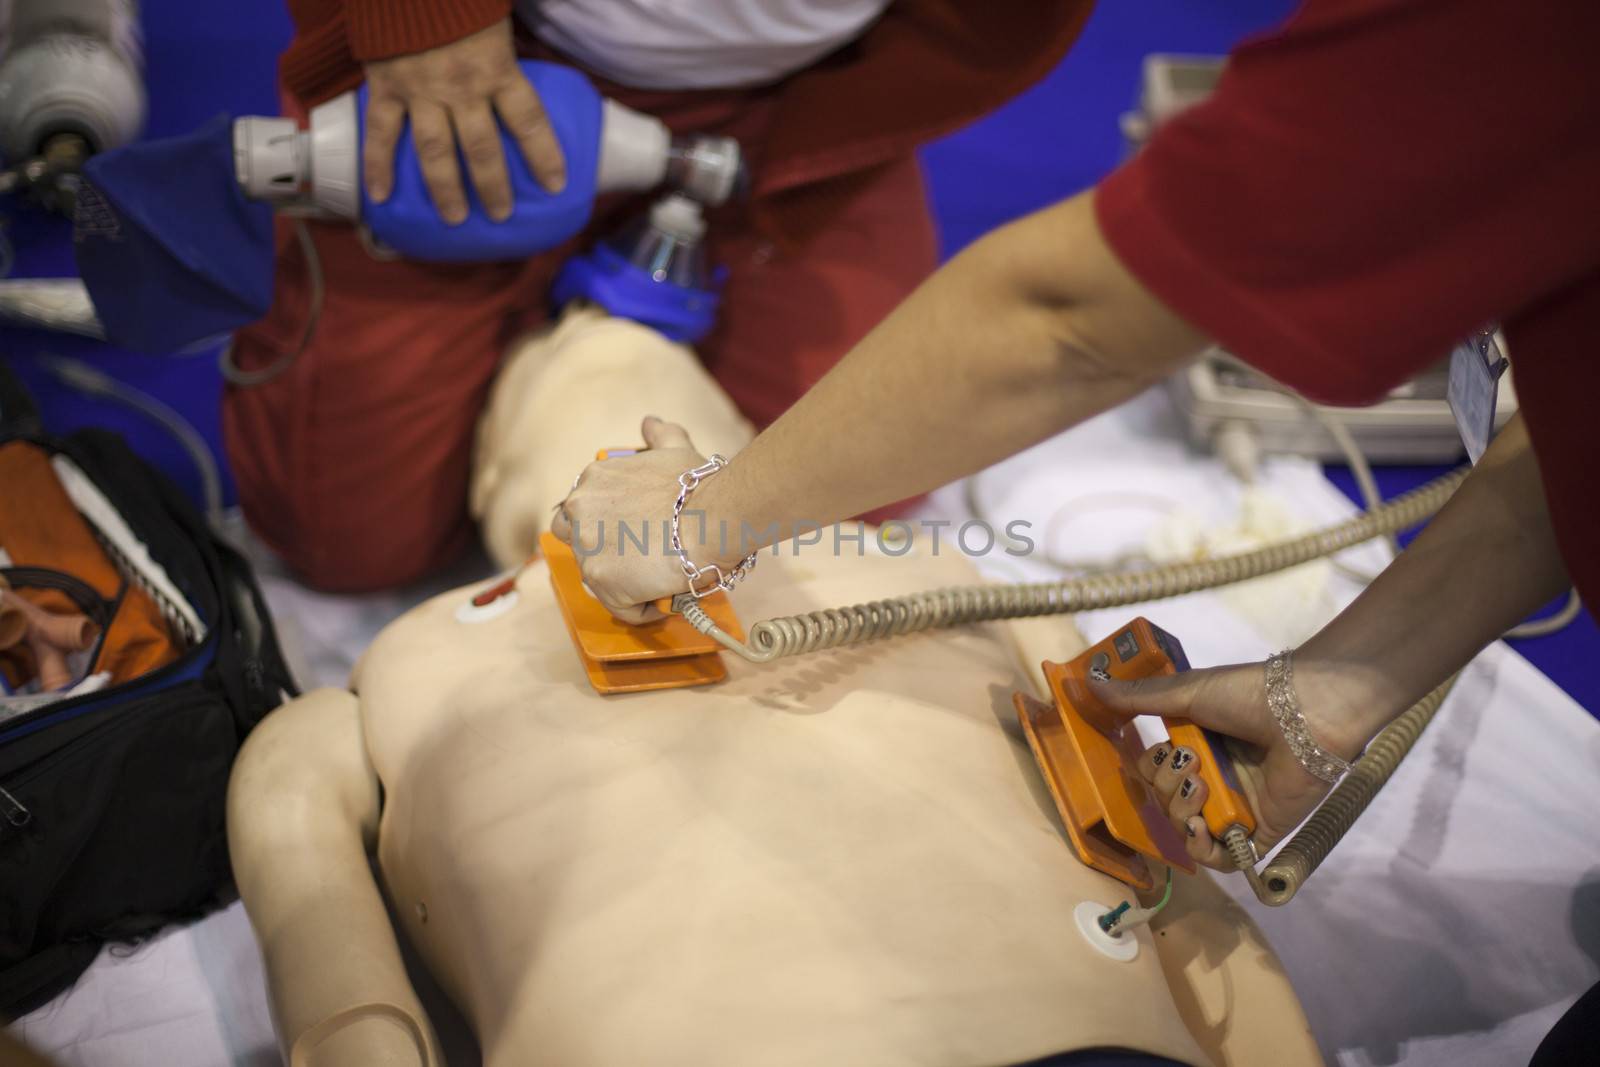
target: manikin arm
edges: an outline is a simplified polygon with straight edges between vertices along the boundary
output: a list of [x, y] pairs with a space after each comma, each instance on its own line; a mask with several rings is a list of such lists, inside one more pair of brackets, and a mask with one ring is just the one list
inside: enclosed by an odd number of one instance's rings
[[247, 739], [234, 769], [228, 795], [228, 829], [234, 875], [265, 958], [275, 1023], [290, 1067], [437, 1067], [444, 1063], [436, 1038], [406, 974], [395, 934], [368, 864], [379, 815], [378, 780], [366, 756], [358, 700], [343, 690], [318, 690], [270, 714]]

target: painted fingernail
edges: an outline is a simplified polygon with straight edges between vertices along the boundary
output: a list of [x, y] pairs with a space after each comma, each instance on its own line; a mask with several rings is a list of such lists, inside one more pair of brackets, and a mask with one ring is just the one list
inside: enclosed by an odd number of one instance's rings
[[1163, 745], [1156, 748], [1153, 754], [1152, 759], [1154, 765], [1159, 768], [1165, 761], [1170, 753], [1170, 749], [1167, 746]]
[[1190, 750], [1180, 747], [1173, 753], [1171, 766], [1174, 771], [1180, 771], [1195, 759], [1195, 754]]
[[1192, 776], [1185, 778], [1180, 788], [1180, 797], [1185, 798], [1191, 797], [1198, 785], [1198, 780]]
[[1193, 837], [1197, 836], [1197, 826], [1203, 825], [1203, 819], [1199, 816], [1191, 816], [1185, 823], [1185, 828], [1188, 836]]

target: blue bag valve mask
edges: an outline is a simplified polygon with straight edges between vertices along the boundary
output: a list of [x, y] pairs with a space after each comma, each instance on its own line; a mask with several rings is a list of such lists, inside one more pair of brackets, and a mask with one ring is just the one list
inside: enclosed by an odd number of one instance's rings
[[393, 187], [383, 204], [366, 198], [359, 171], [367, 92], [365, 87], [321, 104], [310, 112], [308, 130], [287, 118], [245, 117], [236, 122], [234, 167], [247, 195], [319, 217], [363, 222], [377, 242], [411, 259], [435, 262], [477, 262], [525, 258], [561, 244], [586, 226], [598, 193], [648, 190], [664, 182], [706, 204], [722, 204], [738, 190], [744, 174], [739, 146], [732, 138], [704, 135], [673, 136], [660, 120], [604, 99], [581, 72], [549, 63], [524, 59], [519, 67], [539, 96], [565, 160], [566, 183], [557, 193], [544, 190], [532, 173], [517, 142], [502, 128], [499, 136], [513, 196], [512, 214], [504, 223], [490, 220], [469, 180], [462, 185], [469, 205], [466, 221], [454, 227], [440, 219], [430, 197], [408, 125], [396, 144]]
[[706, 268], [704, 246], [705, 225], [698, 202], [674, 192], [658, 199], [644, 216], [587, 252], [566, 261], [552, 286], [552, 302], [559, 307], [577, 298], [592, 301], [613, 315], [646, 324], [672, 340], [692, 345], [706, 335], [714, 324], [725, 270], [713, 273]]
[[564, 159], [566, 179], [560, 191], [549, 192], [536, 180], [518, 144], [503, 127], [498, 130], [512, 196], [511, 216], [502, 223], [490, 219], [478, 198], [464, 160], [458, 158], [468, 210], [464, 222], [453, 226], [440, 218], [428, 190], [409, 123], [403, 126], [395, 147], [391, 193], [381, 204], [367, 197], [360, 173], [360, 146], [364, 138], [368, 90], [365, 86], [313, 108], [304, 131], [292, 118], [245, 117], [236, 124], [234, 167], [247, 195], [319, 217], [362, 223], [376, 243], [409, 259], [433, 262], [482, 262], [522, 259], [556, 246], [578, 233], [588, 221], [597, 191], [603, 188], [647, 188], [665, 179], [672, 156], [672, 138], [663, 123], [604, 101], [582, 72], [549, 63], [523, 60], [520, 69], [538, 94]]
[[[555, 246], [579, 233], [588, 221], [594, 203], [602, 118], [601, 96], [584, 75], [570, 68], [543, 63], [524, 63], [523, 69], [540, 97], [566, 163], [566, 184], [556, 193], [545, 190], [531, 172], [518, 144], [501, 129], [501, 138], [513, 194], [513, 213], [506, 223], [496, 223], [486, 214], [469, 179], [463, 182], [469, 209], [466, 221], [454, 227], [441, 220], [427, 190], [409, 124], [404, 127], [396, 147], [393, 188], [387, 200], [375, 204], [362, 193], [361, 216], [375, 238], [406, 257], [439, 262], [466, 262], [522, 259]], [[359, 114], [366, 115], [367, 88], [359, 89]]]
[[727, 137], [673, 137], [660, 121], [602, 99], [583, 73], [553, 64], [523, 60], [521, 68], [541, 98], [566, 162], [566, 185], [553, 195], [538, 184], [515, 142], [501, 129], [502, 145], [514, 193], [513, 215], [505, 222], [490, 221], [467, 181], [468, 219], [455, 227], [440, 220], [428, 193], [408, 126], [397, 143], [392, 194], [380, 205], [365, 198], [358, 164], [367, 89], [346, 93], [312, 110], [308, 130], [289, 118], [243, 117], [231, 125], [221, 118], [188, 136], [130, 145], [95, 157], [86, 166], [88, 191], [77, 215], [75, 235], [80, 271], [110, 341], [144, 352], [172, 351], [249, 323], [265, 315], [271, 302], [274, 262], [271, 210], [275, 205], [305, 216], [364, 224], [379, 243], [411, 259], [436, 262], [479, 262], [525, 258], [555, 246], [582, 231], [598, 192], [648, 189], [665, 181], [706, 203], [721, 203], [734, 193], [743, 174], [738, 144]]

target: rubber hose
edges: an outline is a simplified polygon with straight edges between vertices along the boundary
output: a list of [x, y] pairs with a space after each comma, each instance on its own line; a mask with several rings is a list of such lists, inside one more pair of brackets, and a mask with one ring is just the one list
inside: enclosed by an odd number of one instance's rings
[[304, 218], [294, 217], [293, 222], [295, 234], [304, 258], [309, 292], [309, 303], [306, 323], [296, 348], [281, 355], [269, 365], [255, 370], [246, 370], [238, 366], [234, 354], [234, 341], [231, 337], [218, 356], [219, 371], [226, 382], [239, 388], [253, 388], [272, 382], [288, 371], [308, 348], [316, 332], [325, 300], [325, 282], [321, 258]]

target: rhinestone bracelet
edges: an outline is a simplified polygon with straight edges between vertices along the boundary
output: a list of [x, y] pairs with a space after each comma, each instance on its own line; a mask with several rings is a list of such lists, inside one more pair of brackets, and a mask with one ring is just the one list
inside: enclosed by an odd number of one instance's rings
[[1312, 736], [1309, 727], [1299, 706], [1293, 683], [1292, 650], [1286, 650], [1269, 657], [1265, 666], [1266, 696], [1270, 711], [1291, 752], [1306, 771], [1324, 782], [1335, 783], [1350, 769], [1351, 764], [1321, 747]]

